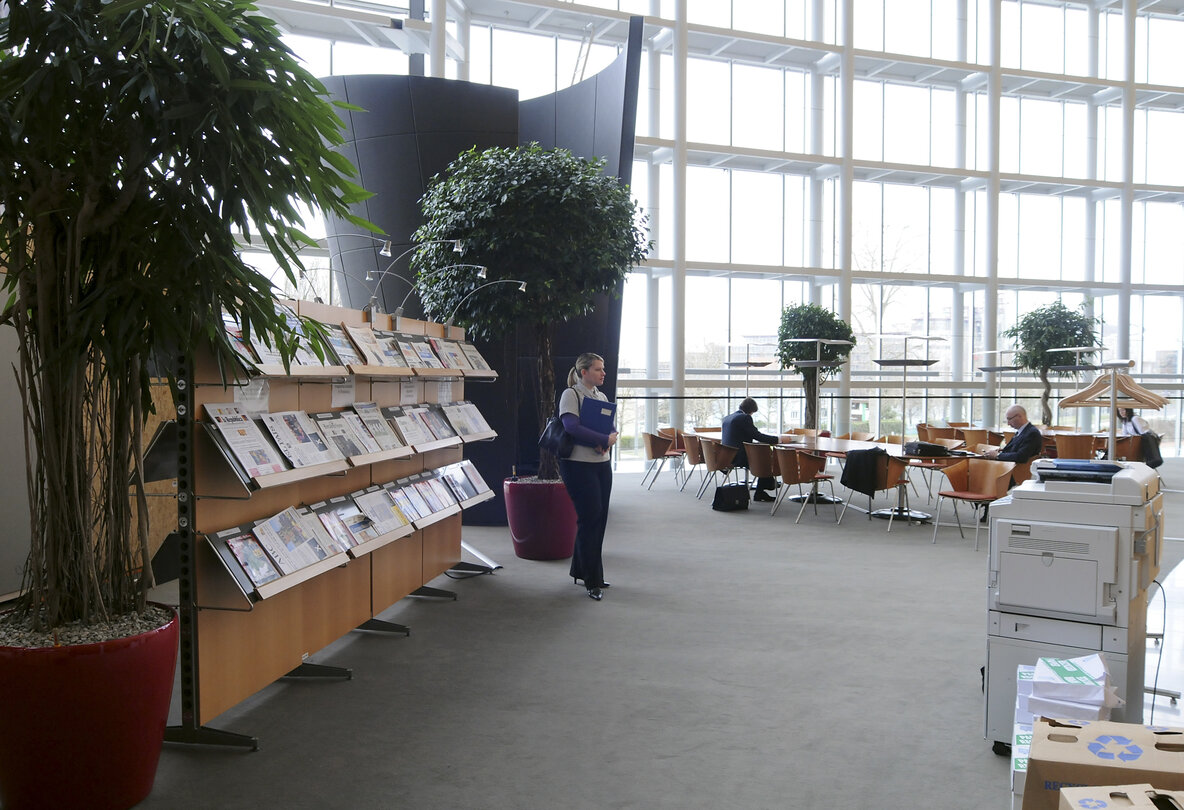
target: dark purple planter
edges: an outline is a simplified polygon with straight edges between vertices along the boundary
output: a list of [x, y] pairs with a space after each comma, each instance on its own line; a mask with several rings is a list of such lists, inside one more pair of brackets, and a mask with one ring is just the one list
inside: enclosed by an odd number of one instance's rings
[[569, 558], [573, 554], [576, 531], [576, 514], [564, 484], [560, 481], [539, 481], [535, 479], [504, 479], [503, 486], [508, 524], [514, 544], [515, 554], [521, 558], [535, 560], [552, 560]]

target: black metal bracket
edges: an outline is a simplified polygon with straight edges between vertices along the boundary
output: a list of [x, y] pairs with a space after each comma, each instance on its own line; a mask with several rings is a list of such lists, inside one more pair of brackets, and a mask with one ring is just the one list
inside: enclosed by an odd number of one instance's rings
[[410, 628], [404, 625], [377, 619], [371, 618], [359, 625], [356, 629], [360, 630], [391, 633], [400, 633], [406, 636], [410, 636]]
[[314, 663], [304, 662], [284, 675], [283, 677], [302, 678], [343, 678], [347, 680], [352, 680], [352, 670], [347, 668]]
[[252, 751], [258, 751], [258, 739], [252, 736], [205, 727], [187, 728], [180, 726], [170, 726], [165, 729], [164, 742], [169, 743], [174, 743], [200, 745], [216, 745], [248, 748]]
[[408, 595], [414, 597], [456, 600], [457, 596], [456, 592], [425, 586], [420, 587]]

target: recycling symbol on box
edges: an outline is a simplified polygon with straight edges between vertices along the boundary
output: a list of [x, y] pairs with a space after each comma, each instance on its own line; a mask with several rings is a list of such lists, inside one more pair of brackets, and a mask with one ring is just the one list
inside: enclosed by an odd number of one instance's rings
[[1094, 798], [1087, 798], [1079, 801], [1078, 806], [1087, 810], [1099, 810], [1108, 807], [1108, 803], [1103, 800]]
[[1142, 748], [1126, 737], [1115, 735], [1102, 735], [1088, 745], [1088, 750], [1100, 759], [1128, 762], [1138, 759], [1143, 753]]

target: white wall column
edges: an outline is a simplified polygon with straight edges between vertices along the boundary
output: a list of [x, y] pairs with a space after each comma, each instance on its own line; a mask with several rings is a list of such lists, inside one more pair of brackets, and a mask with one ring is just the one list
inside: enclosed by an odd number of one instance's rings
[[[808, 183], [809, 196], [807, 262], [808, 266], [821, 268], [823, 259], [823, 205], [826, 181], [815, 173], [810, 175]], [[808, 83], [809, 100], [808, 127], [809, 137], [808, 150], [813, 154], [824, 153], [825, 91], [826, 83], [820, 65], [815, 65], [810, 69]], [[813, 41], [822, 41], [824, 33], [824, 13], [822, 0], [812, 0], [810, 18], [810, 36]], [[812, 284], [808, 286], [809, 303], [821, 304], [821, 287], [817, 284]]]
[[[647, 303], [645, 337], [646, 379], [656, 379], [659, 373], [660, 284], [655, 272], [651, 269], [646, 271], [646, 299]], [[661, 83], [661, 52], [650, 42], [646, 50], [648, 73], [648, 94], [646, 133], [652, 137], [660, 137]], [[649, 229], [649, 237], [656, 246], [661, 241], [660, 224], [661, 177], [659, 164], [651, 159], [647, 165], [647, 198], [644, 203]], [[645, 431], [654, 432], [658, 426], [659, 401], [657, 389], [649, 388], [643, 392], [647, 398], [645, 409]], [[660, 16], [660, 0], [650, 0], [649, 9], [650, 16]]]
[[430, 76], [444, 78], [446, 73], [447, 4], [446, 0], [432, 0], [430, 16], [431, 33], [430, 52]]
[[[951, 375], [953, 380], [972, 379], [976, 369], [972, 367], [967, 375], [966, 363], [967, 327], [974, 319], [966, 317], [966, 295], [961, 284], [953, 288], [951, 303]], [[953, 238], [950, 273], [960, 276], [966, 276], [965, 256], [966, 242], [966, 192], [960, 185], [954, 188], [951, 226]], [[967, 104], [968, 94], [960, 85], [955, 92], [954, 151], [955, 167], [961, 169], [966, 168], [967, 130]], [[967, 0], [956, 0], [956, 60], [966, 63], [968, 52], [968, 31]], [[983, 396], [983, 425], [994, 424], [994, 404], [990, 396], [995, 390], [995, 374], [988, 372], [978, 393]], [[961, 392], [956, 392], [952, 402], [951, 417], [957, 421], [974, 421], [973, 407], [966, 414]], [[985, 362], [971, 365], [998, 365], [991, 361], [997, 355], [982, 355]]]
[[675, 24], [673, 42], [673, 137], [674, 143], [672, 197], [672, 251], [673, 265], [671, 283], [671, 421], [675, 428], [684, 428], [685, 412], [683, 399], [685, 395], [686, 285], [687, 159], [687, 65], [688, 51], [687, 0], [674, 0]]
[[1002, 0], [991, 0], [988, 29], [989, 46], [987, 143], [988, 179], [986, 197], [985, 254], [987, 283], [985, 289], [983, 318], [985, 340], [992, 350], [997, 349], [999, 294], [999, 254], [1000, 164], [1001, 68]]
[[[842, 0], [841, 7], [840, 33], [841, 57], [839, 102], [840, 112], [841, 166], [839, 187], [836, 191], [838, 202], [838, 219], [837, 223], [839, 247], [838, 268], [840, 272], [838, 292], [838, 317], [851, 324], [852, 314], [853, 191], [854, 173], [853, 161], [854, 97], [854, 0]], [[836, 419], [832, 416], [833, 429], [840, 433], [850, 432], [851, 371], [849, 362], [839, 374], [839, 394]]]
[[1131, 298], [1132, 268], [1134, 181], [1135, 58], [1137, 7], [1136, 0], [1123, 0], [1123, 43], [1124, 51], [1122, 129], [1122, 176], [1119, 272], [1116, 355], [1112, 359], [1130, 359]]

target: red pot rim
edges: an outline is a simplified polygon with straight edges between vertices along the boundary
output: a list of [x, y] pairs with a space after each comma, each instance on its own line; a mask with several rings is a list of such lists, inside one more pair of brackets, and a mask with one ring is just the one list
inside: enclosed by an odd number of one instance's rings
[[46, 647], [25, 647], [0, 645], [0, 653], [11, 654], [18, 651], [25, 654], [52, 654], [61, 650], [67, 650], [83, 653], [90, 649], [117, 646], [168, 631], [179, 622], [179, 613], [175, 606], [154, 602], [148, 602], [150, 606], [160, 608], [168, 611], [172, 614], [169, 620], [157, 628], [128, 636], [81, 644], [64, 644]]

